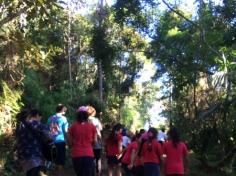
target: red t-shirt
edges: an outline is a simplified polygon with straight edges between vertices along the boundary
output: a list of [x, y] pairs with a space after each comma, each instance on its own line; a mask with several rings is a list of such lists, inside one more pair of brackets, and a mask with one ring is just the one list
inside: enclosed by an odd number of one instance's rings
[[106, 143], [106, 148], [107, 156], [115, 156], [120, 154], [119, 149], [119, 143], [122, 142], [122, 136], [121, 134], [117, 134], [114, 140], [110, 140], [108, 138], [105, 143]]
[[129, 144], [128, 145], [126, 149], [126, 151], [122, 160], [122, 163], [129, 165], [131, 162], [131, 155], [133, 150], [136, 151], [138, 147], [138, 143], [135, 141], [133, 142], [132, 142]]
[[184, 174], [184, 166], [183, 159], [187, 154], [187, 149], [186, 145], [182, 142], [178, 143], [176, 149], [174, 146], [172, 142], [173, 141], [169, 141], [165, 143], [163, 147], [163, 153], [166, 154], [165, 171], [166, 174]]
[[92, 124], [87, 122], [81, 123], [76, 122], [68, 129], [70, 137], [71, 135], [72, 141], [72, 157], [76, 157], [89, 156], [93, 157], [94, 155], [93, 150], [92, 143], [97, 132], [96, 131], [96, 127]]
[[137, 167], [138, 166], [142, 166], [143, 164], [141, 157], [137, 155], [135, 159], [135, 161], [134, 165]]
[[[149, 145], [149, 142], [148, 141], [143, 144], [143, 147], [141, 153], [142, 158], [144, 163], [150, 163], [148, 162], [155, 163], [159, 164], [160, 162], [160, 158], [162, 155], [163, 154], [161, 145], [160, 144], [156, 139], [153, 139]], [[151, 150], [150, 151], [147, 149], [151, 148]]]

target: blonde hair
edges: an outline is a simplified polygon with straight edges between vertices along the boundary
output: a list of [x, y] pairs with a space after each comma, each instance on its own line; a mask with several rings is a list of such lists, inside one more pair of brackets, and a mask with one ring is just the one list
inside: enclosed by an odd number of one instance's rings
[[89, 105], [88, 107], [87, 105], [87, 111], [89, 116], [95, 116], [96, 115], [96, 111], [95, 108]]

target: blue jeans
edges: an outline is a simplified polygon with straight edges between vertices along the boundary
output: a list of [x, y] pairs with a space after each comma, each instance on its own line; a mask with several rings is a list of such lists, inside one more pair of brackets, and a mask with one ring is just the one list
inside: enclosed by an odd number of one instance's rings
[[72, 158], [74, 169], [77, 176], [93, 176], [94, 174], [95, 169], [94, 158], [92, 157], [74, 157], [76, 158]]
[[144, 163], [144, 175], [147, 176], [160, 176], [160, 168], [159, 164], [153, 163]]

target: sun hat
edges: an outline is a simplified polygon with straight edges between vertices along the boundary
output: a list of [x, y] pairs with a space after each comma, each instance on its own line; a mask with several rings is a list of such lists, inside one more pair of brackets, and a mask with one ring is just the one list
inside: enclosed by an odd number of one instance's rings
[[87, 112], [87, 110], [88, 110], [86, 106], [81, 106], [75, 111], [78, 112]]

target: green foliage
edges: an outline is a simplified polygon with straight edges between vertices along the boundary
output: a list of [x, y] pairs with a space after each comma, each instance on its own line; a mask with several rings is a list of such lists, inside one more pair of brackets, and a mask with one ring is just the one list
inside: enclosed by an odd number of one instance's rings
[[[146, 61], [144, 54], [156, 64], [156, 72], [154, 79], [163, 78], [163, 95], [162, 100], [165, 106], [163, 113], [175, 125], [181, 130], [184, 139], [188, 140], [190, 148], [196, 153], [196, 157], [203, 159], [212, 167], [212, 160], [219, 160], [234, 148], [236, 139], [235, 102], [236, 78], [235, 51], [235, 0], [223, 1], [222, 5], [216, 6], [212, 3], [203, 3], [198, 6], [196, 16], [184, 11], [177, 5], [173, 8], [160, 13], [157, 1], [147, 0], [117, 0], [113, 7], [104, 6], [104, 11], [99, 9], [91, 15], [84, 16], [78, 15], [72, 15], [69, 25], [68, 12], [55, 0], [19, 1], [1, 0], [0, 25], [0, 71], [1, 81], [0, 116], [0, 135], [4, 135], [0, 142], [7, 138], [3, 132], [14, 127], [14, 115], [23, 107], [34, 107], [40, 109], [45, 118], [55, 112], [55, 108], [58, 103], [64, 103], [68, 108], [68, 117], [72, 122], [75, 110], [78, 106], [89, 104], [95, 107], [98, 112], [102, 112], [102, 120], [106, 123], [121, 121], [133, 130], [143, 126], [150, 118], [149, 110], [156, 101], [156, 93], [160, 90], [155, 84], [147, 82], [140, 85], [134, 84]], [[103, 71], [103, 87], [104, 103], [99, 102], [98, 93], [98, 64], [101, 60]], [[1, 157], [6, 159], [3, 163], [8, 163], [12, 158]], [[232, 157], [224, 163], [228, 167]], [[69, 66], [68, 57], [69, 53], [71, 61]], [[97, 11], [105, 13], [98, 15]]]
[[15, 119], [14, 117], [19, 110], [20, 110], [23, 105], [21, 99], [22, 91], [18, 90], [11, 90], [11, 89], [7, 83], [3, 81], [1, 81], [1, 88], [0, 107], [0, 135], [2, 135], [6, 133], [12, 133], [15, 123]]
[[[167, 81], [164, 85], [165, 87], [163, 102], [165, 103], [166, 109], [163, 113], [167, 116], [171, 124], [176, 125], [183, 135], [183, 138], [188, 142], [191, 149], [196, 152], [202, 163], [206, 166], [214, 168], [219, 167], [224, 167], [232, 173], [234, 157], [228, 153], [234, 149], [235, 143], [235, 111], [233, 107], [235, 106], [235, 87], [234, 76], [227, 75], [234, 75], [235, 69], [232, 55], [235, 48], [228, 31], [232, 31], [234, 24], [231, 20], [221, 17], [225, 15], [222, 10], [220, 13], [217, 9], [224, 9], [227, 3], [225, 0], [223, 6], [219, 7], [215, 7], [210, 4], [200, 4], [196, 20], [189, 18], [189, 14], [183, 12], [177, 7], [172, 10], [166, 12], [159, 17], [159, 22], [155, 37], [151, 43], [151, 47], [147, 52], [148, 56], [153, 59], [157, 66], [156, 79], [160, 78], [164, 73]], [[233, 6], [233, 1], [228, 2]], [[213, 164], [212, 165], [212, 161], [217, 161]]]

